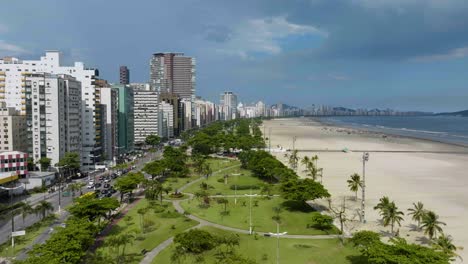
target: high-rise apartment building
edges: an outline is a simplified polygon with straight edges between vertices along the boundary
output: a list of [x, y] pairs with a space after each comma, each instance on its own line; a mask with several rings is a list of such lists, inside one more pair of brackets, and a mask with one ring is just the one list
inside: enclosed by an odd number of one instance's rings
[[120, 66], [120, 75], [119, 73], [120, 80], [120, 84], [122, 84], [126, 85], [130, 83], [130, 72], [127, 66]]
[[196, 62], [194, 58], [185, 56], [183, 53], [154, 53], [150, 61], [150, 84], [153, 89], [160, 92], [163, 92], [177, 95], [182, 98], [194, 99], [196, 81], [195, 74], [195, 68]]
[[52, 166], [59, 162], [66, 152], [74, 152], [81, 154], [82, 145], [81, 116], [82, 99], [81, 96], [81, 83], [74, 78], [68, 75], [54, 75], [43, 73], [35, 73], [33, 74], [25, 74], [25, 97], [28, 138], [28, 151], [35, 162], [39, 161], [42, 157], [50, 158]]
[[62, 66], [60, 52], [58, 51], [46, 51], [46, 54], [38, 60], [22, 60], [12, 57], [6, 57], [0, 60], [0, 101], [6, 102], [8, 107], [15, 107], [22, 115], [26, 115], [25, 88], [25, 74], [38, 73], [65, 74], [73, 76], [77, 81], [81, 82], [82, 114], [81, 133], [82, 139], [82, 164], [81, 169], [85, 171], [90, 170], [94, 170], [94, 164], [99, 158], [101, 150], [99, 144], [96, 144], [96, 125], [95, 92], [96, 78], [99, 74], [98, 70], [90, 68], [86, 68], [82, 62], [75, 62], [73, 66]]
[[227, 91], [222, 94], [221, 95], [220, 99], [221, 115], [223, 120], [228, 120], [235, 119], [237, 116], [237, 95], [232, 92], [228, 91]]
[[118, 89], [118, 154], [129, 152], [134, 150], [134, 105], [133, 90], [130, 86], [126, 85], [113, 85], [112, 88]]
[[26, 152], [27, 150], [26, 115], [20, 115], [20, 111], [19, 111], [12, 107], [6, 107], [6, 102], [0, 102], [0, 151], [19, 151]]
[[174, 136], [174, 130], [173, 126], [174, 122], [174, 112], [173, 105], [170, 104], [164, 101], [162, 101], [160, 105], [160, 119], [159, 117], [160, 123], [159, 127], [160, 133], [160, 137], [168, 139], [169, 138], [173, 138]]
[[113, 160], [118, 154], [118, 117], [119, 113], [118, 102], [118, 90], [114, 88], [108, 87], [95, 88], [100, 90], [100, 100], [101, 108], [105, 109], [105, 122], [102, 127], [103, 133], [102, 132], [103, 137], [102, 144], [103, 154], [107, 160]]
[[135, 144], [140, 144], [144, 143], [147, 136], [154, 134], [159, 135], [159, 126], [158, 122], [159, 110], [159, 92], [152, 90], [141, 90], [133, 89], [134, 109], [134, 138]]

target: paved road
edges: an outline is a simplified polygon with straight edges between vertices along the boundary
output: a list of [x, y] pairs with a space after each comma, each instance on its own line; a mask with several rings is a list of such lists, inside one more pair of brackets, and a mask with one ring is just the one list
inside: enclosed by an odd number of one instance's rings
[[[207, 221], [191, 214], [188, 214], [187, 217], [200, 223], [198, 225], [188, 229], [186, 231], [188, 230], [205, 226], [210, 226], [227, 231], [240, 233], [245, 234], [249, 234], [249, 230], [247, 230], [225, 226]], [[173, 241], [174, 237], [171, 237], [146, 254], [140, 264], [151, 264], [153, 260], [159, 253], [165, 249], [170, 246]], [[305, 239], [333, 239], [340, 238], [342, 235], [283, 235], [282, 238]], [[179, 214], [184, 214], [185, 210], [180, 206], [180, 202], [186, 200], [193, 199], [193, 194], [185, 193], [189, 195], [188, 199], [180, 200], [172, 200], [173, 205]], [[183, 186], [179, 189], [181, 192], [190, 186], [206, 178], [202, 177], [191, 182]], [[214, 173], [219, 173], [226, 170], [236, 167], [241, 165], [235, 165], [217, 171]], [[244, 197], [244, 195], [227, 195], [225, 196], [218, 196], [221, 197]], [[262, 236], [269, 233], [261, 232], [254, 232], [257, 234]], [[219, 197], [217, 196], [211, 196], [214, 197]]]

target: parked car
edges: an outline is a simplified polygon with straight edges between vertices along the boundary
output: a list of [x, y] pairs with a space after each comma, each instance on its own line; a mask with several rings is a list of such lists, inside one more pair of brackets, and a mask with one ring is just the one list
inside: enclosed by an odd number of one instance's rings
[[97, 188], [99, 188], [103, 185], [100, 183], [96, 183], [95, 186]]
[[104, 195], [107, 197], [112, 197], [112, 193], [110, 192], [108, 192]]
[[106, 188], [106, 189], [111, 187], [112, 186], [108, 183], [105, 183], [103, 187]]
[[113, 194], [117, 192], [112, 186], [108, 189], [109, 193]]
[[108, 190], [107, 189], [103, 189], [102, 191], [101, 189], [101, 194], [107, 194], [108, 192]]
[[110, 182], [110, 178], [105, 178], [104, 181], [104, 183], [109, 183]]

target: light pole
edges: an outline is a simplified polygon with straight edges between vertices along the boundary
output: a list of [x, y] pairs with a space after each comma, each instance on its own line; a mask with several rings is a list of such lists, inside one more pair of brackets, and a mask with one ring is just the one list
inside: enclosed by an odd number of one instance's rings
[[369, 159], [369, 154], [368, 152], [364, 152], [362, 157], [363, 167], [363, 177], [361, 189], [362, 189], [362, 203], [361, 207], [362, 213], [362, 223], [366, 223], [365, 216], [365, 190], [366, 186], [365, 177], [365, 167], [366, 163]]
[[268, 139], [269, 143], [269, 151], [271, 154], [271, 131], [272, 127], [270, 127], [269, 130], [269, 135]]
[[249, 197], [249, 234], [252, 234], [253, 229], [252, 224], [252, 197], [257, 196], [257, 194], [252, 194], [252, 189], [250, 189], [250, 194], [244, 194], [244, 195]]
[[280, 236], [283, 236], [287, 234], [287, 232], [280, 233], [279, 230], [279, 222], [276, 222], [277, 226], [277, 232], [275, 233], [270, 233], [272, 232], [268, 233], [272, 236], [276, 236], [277, 238], [277, 264], [281, 263], [280, 262], [280, 255], [279, 244], [279, 240]]

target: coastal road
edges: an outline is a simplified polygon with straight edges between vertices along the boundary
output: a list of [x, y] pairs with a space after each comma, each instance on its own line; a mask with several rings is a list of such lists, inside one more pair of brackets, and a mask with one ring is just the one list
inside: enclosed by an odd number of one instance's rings
[[[419, 150], [421, 151], [415, 150], [359, 150], [349, 149], [346, 151], [351, 152], [359, 152], [380, 153], [418, 153], [439, 154], [461, 154], [468, 155], [468, 151], [429, 151]], [[346, 152], [342, 149], [340, 150], [328, 149], [295, 149], [299, 152]]]

